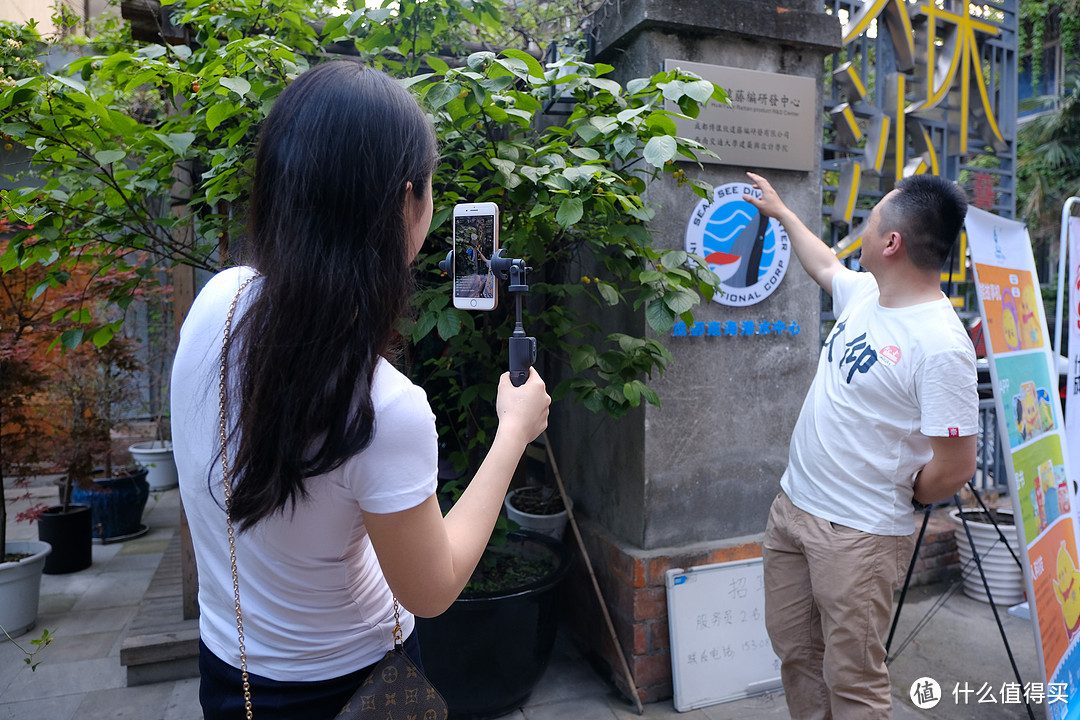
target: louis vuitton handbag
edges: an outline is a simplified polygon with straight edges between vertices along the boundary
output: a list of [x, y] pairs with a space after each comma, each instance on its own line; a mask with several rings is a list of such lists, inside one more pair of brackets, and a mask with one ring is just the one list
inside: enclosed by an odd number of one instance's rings
[[[374, 667], [366, 679], [335, 717], [346, 720], [448, 720], [448, 707], [443, 697], [419, 670], [403, 649], [398, 600], [394, 597], [395, 626], [393, 632], [394, 645]], [[233, 317], [240, 295], [253, 278], [243, 282], [232, 302], [226, 319], [221, 357], [221, 373], [219, 391], [222, 476], [224, 484], [224, 496], [233, 584], [246, 717], [251, 720], [253, 716], [247, 667], [235, 548], [235, 536], [230, 514], [231, 492], [227, 454], [226, 407], [226, 364]]]

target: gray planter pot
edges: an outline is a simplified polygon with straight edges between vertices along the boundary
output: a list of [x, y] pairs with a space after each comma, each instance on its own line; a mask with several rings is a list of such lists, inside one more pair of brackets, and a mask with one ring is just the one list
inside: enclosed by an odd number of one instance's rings
[[48, 543], [39, 541], [8, 541], [6, 551], [10, 554], [29, 554], [26, 558], [13, 562], [0, 563], [0, 624], [10, 636], [15, 637], [28, 631], [35, 625], [37, 617], [42, 572], [51, 547]]

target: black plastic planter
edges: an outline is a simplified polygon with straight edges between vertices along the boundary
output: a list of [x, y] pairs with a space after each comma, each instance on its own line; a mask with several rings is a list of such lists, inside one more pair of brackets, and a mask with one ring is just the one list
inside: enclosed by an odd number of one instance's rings
[[92, 514], [90, 506], [70, 504], [66, 513], [61, 504], [46, 509], [37, 519], [39, 540], [50, 543], [52, 551], [47, 557], [43, 570], [44, 574], [64, 574], [83, 570], [92, 564]]
[[550, 575], [529, 585], [473, 598], [458, 598], [444, 614], [436, 618], [417, 618], [417, 630], [426, 675], [445, 697], [453, 720], [479, 720], [501, 716], [520, 706], [527, 698], [547, 667], [553, 649], [558, 622], [557, 586], [569, 569], [571, 555], [562, 543], [537, 533], [523, 531], [511, 534], [508, 546], [516, 546], [525, 552], [550, 554], [555, 559], [555, 569]]

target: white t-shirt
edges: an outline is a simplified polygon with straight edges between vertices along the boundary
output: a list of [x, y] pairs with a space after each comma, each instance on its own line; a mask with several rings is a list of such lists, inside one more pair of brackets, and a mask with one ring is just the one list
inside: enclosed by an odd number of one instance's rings
[[[372, 444], [334, 471], [305, 481], [310, 498], [235, 537], [248, 670], [275, 680], [311, 681], [339, 677], [377, 662], [392, 645], [393, 601], [362, 520], [361, 509], [381, 514], [414, 508], [436, 490], [437, 442], [434, 417], [424, 392], [382, 359], [376, 370], [372, 391], [376, 421]], [[217, 274], [198, 295], [183, 326], [173, 368], [171, 392], [173, 447], [180, 478], [181, 493], [199, 569], [200, 637], [214, 655], [238, 668], [240, 663], [218, 443], [220, 355], [226, 313], [241, 283], [253, 274], [251, 268], [233, 268]], [[234, 328], [258, 285], [258, 279], [243, 292], [234, 319]], [[401, 623], [406, 638], [413, 629], [413, 616], [402, 608]]]
[[881, 307], [876, 279], [870, 274], [844, 270], [834, 275], [832, 296], [838, 319], [821, 352], [815, 378], [805, 400], [790, 442], [789, 463], [780, 484], [797, 508], [832, 522], [879, 535], [907, 535], [914, 531], [912, 500], [914, 476], [933, 457], [928, 436], [968, 436], [978, 433], [978, 402], [975, 354], [969, 337], [947, 298], [901, 308]]

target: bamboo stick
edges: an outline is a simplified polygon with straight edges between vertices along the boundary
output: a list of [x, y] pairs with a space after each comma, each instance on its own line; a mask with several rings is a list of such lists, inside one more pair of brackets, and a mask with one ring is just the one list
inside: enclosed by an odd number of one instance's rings
[[564, 506], [567, 511], [568, 519], [587, 569], [595, 592], [600, 604], [604, 619], [619, 658], [622, 670], [631, 692], [638, 714], [642, 715], [644, 711], [642, 703], [638, 695], [638, 691], [624, 653], [615, 631], [604, 597], [600, 588], [591, 562], [579, 529], [556, 462], [553, 453], [551, 444], [546, 431], [542, 434], [548, 459], [551, 464], [556, 481]]

